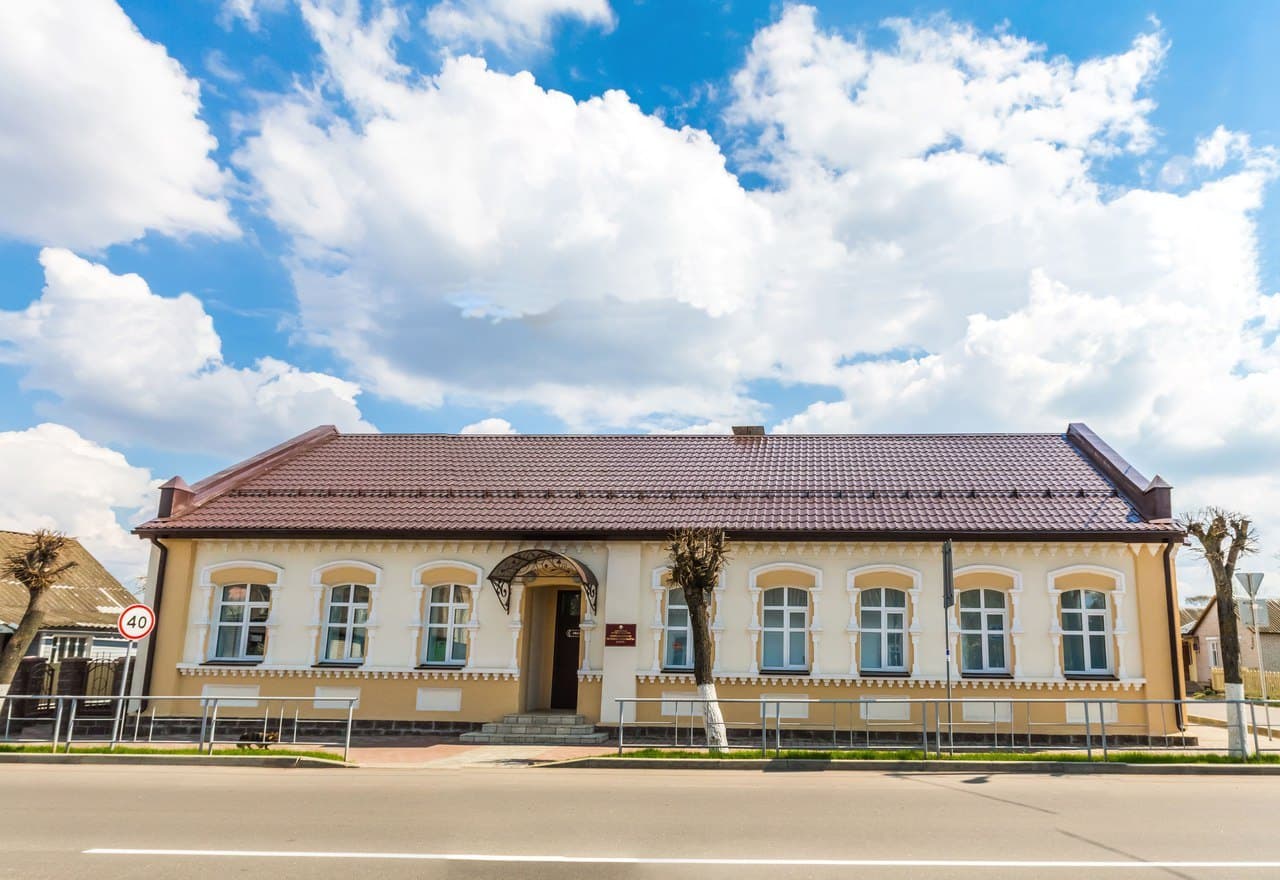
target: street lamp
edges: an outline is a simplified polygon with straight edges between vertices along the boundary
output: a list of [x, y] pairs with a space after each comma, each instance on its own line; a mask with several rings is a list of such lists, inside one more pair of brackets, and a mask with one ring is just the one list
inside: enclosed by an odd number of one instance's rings
[[1261, 697], [1264, 703], [1268, 739], [1272, 738], [1269, 708], [1267, 682], [1263, 648], [1259, 635], [1259, 623], [1257, 603], [1257, 597], [1264, 574], [1256, 572], [1247, 573], [1240, 572], [1235, 575], [1238, 581], [1248, 594], [1251, 612], [1251, 619], [1254, 635], [1254, 642], [1258, 655], [1258, 665]]

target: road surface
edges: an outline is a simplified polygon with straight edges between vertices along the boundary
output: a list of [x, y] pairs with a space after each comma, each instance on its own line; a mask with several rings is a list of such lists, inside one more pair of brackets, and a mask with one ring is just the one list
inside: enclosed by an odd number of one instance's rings
[[1280, 796], [1280, 777], [1100, 776], [593, 770], [510, 768], [439, 770], [303, 770], [0, 765], [0, 878], [309, 878], [743, 878], [808, 877], [911, 878], [1136, 877], [1227, 878], [1280, 876], [1280, 839], [1269, 828]]

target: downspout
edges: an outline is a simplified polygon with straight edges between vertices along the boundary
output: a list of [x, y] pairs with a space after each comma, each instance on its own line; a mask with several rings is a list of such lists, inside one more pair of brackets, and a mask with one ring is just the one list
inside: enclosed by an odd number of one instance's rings
[[[1178, 610], [1174, 605], [1174, 549], [1174, 542], [1170, 541], [1165, 547], [1165, 604], [1169, 614], [1169, 662], [1174, 670], [1174, 700], [1180, 700], [1183, 689], [1183, 666], [1180, 661], [1181, 653], [1179, 642], [1179, 636], [1181, 629], [1178, 624]], [[1180, 731], [1186, 728], [1183, 722], [1183, 702], [1174, 702], [1174, 720]]]
[[[154, 537], [150, 537], [150, 541], [159, 551], [156, 575], [156, 582], [152, 608], [156, 621], [160, 619], [167, 564], [167, 547]], [[155, 643], [154, 639], [148, 648], [142, 688], [142, 695], [145, 699], [150, 693], [155, 653]]]

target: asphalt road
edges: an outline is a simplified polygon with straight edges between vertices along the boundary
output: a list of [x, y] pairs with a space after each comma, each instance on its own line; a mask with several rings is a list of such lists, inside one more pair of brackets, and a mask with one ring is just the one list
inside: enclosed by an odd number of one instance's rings
[[1280, 840], [1270, 828], [1280, 796], [1279, 777], [1103, 776], [651, 771], [542, 769], [374, 770], [292, 770], [0, 765], [0, 878], [274, 878], [708, 878], [841, 877], [878, 878], [1150, 877], [1223, 878], [1280, 876]]

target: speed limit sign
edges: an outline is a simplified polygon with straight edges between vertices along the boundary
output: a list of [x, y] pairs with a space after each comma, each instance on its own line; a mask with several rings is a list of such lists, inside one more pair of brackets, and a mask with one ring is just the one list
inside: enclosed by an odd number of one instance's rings
[[123, 637], [131, 642], [139, 641], [149, 636], [155, 625], [155, 615], [151, 608], [144, 604], [134, 604], [124, 609], [120, 615], [117, 624], [119, 632]]

